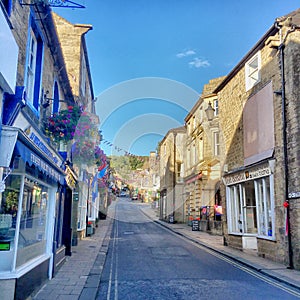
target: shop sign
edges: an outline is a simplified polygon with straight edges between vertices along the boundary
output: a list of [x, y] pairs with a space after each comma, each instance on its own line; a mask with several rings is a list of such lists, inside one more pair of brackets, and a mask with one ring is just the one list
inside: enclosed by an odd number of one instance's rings
[[265, 177], [271, 175], [271, 171], [270, 167], [262, 167], [256, 169], [248, 170], [224, 177], [225, 186], [226, 185], [230, 185], [246, 181], [253, 180], [258, 178]]
[[296, 192], [292, 192], [288, 194], [288, 197], [289, 199], [300, 198], [300, 191]]
[[60, 181], [60, 174], [57, 172], [51, 167], [41, 159], [33, 153], [31, 151], [30, 156], [30, 158], [31, 162], [39, 168], [44, 171], [48, 174], [50, 175], [58, 181]]
[[75, 189], [76, 183], [76, 179], [73, 174], [70, 168], [68, 166], [66, 169], [66, 177], [65, 177], [67, 184], [71, 189]]
[[29, 137], [36, 146], [52, 161], [57, 165], [60, 166], [62, 162], [62, 161], [57, 158], [54, 154], [46, 145], [35, 133], [31, 131], [28, 135]]
[[62, 161], [61, 157], [52, 149], [49, 147], [44, 139], [32, 126], [24, 116], [21, 112], [17, 117], [13, 125], [15, 127], [22, 129], [23, 131], [33, 143], [36, 147], [40, 149], [47, 157], [50, 161], [57, 165], [60, 168]]

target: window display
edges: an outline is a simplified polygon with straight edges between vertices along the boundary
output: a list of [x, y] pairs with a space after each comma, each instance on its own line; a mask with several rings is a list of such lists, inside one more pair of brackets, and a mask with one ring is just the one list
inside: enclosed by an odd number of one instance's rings
[[20, 227], [17, 258], [17, 266], [21, 265], [27, 261], [41, 254], [45, 253], [46, 241], [45, 239], [48, 202], [48, 188], [29, 178], [25, 177], [24, 184], [21, 218], [20, 221]]
[[271, 180], [270, 177], [266, 177], [239, 183], [228, 187], [228, 203], [229, 229], [231, 233], [250, 234], [255, 234], [261, 237], [274, 238], [274, 233], [273, 229], [274, 223], [274, 212], [272, 192], [270, 185]]

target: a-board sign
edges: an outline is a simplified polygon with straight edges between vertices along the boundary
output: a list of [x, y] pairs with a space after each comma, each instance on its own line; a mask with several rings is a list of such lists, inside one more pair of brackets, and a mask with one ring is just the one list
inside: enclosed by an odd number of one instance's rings
[[200, 222], [197, 220], [193, 220], [192, 223], [192, 231], [199, 231], [199, 226]]

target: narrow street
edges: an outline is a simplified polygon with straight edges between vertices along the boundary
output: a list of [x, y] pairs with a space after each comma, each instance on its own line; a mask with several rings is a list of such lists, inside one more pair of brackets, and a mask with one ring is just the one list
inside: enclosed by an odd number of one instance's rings
[[147, 218], [140, 209], [143, 204], [134, 202], [126, 198], [119, 198], [115, 206], [115, 219], [111, 235], [108, 253], [96, 299], [206, 299], [299, 299], [300, 294], [288, 287], [264, 277], [256, 272], [220, 256], [211, 253], [202, 247], [172, 233]]

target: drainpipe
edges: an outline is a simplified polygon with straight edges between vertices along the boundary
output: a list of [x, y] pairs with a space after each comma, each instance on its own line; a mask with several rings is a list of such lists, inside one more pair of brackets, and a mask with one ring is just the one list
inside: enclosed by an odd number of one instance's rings
[[[282, 111], [283, 133], [283, 149], [284, 171], [285, 184], [284, 188], [285, 200], [286, 205], [285, 205], [287, 212], [287, 222], [286, 227], [287, 225], [288, 245], [288, 250], [289, 262], [288, 269], [294, 269], [293, 258], [293, 254], [292, 241], [290, 223], [290, 209], [288, 192], [289, 182], [288, 167], [289, 169], [288, 162], [287, 137], [286, 107], [285, 86], [284, 54], [285, 42], [287, 37], [289, 33], [295, 31], [296, 27], [292, 25], [292, 29], [288, 30], [284, 38], [281, 42], [278, 48], [280, 56], [279, 57], [280, 61], [281, 75], [281, 88], [282, 108], [281, 106]], [[276, 28], [278, 28], [280, 32], [280, 40], [281, 38], [281, 27], [276, 22], [275, 24]]]

